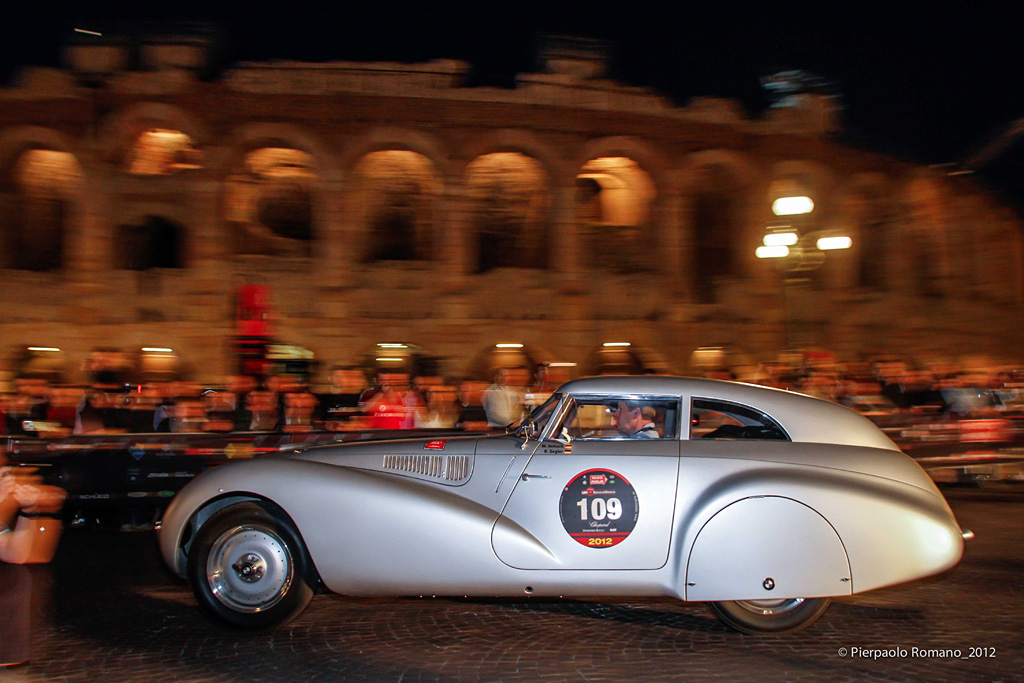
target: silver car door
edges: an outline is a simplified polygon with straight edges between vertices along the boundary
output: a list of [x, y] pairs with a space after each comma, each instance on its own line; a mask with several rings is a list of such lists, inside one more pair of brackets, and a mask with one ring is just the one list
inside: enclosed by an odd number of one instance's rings
[[567, 443], [548, 439], [539, 445], [520, 477], [492, 532], [493, 551], [505, 564], [522, 569], [652, 569], [662, 567], [667, 561], [672, 529], [679, 462], [679, 438], [641, 439], [599, 439], [579, 438]]

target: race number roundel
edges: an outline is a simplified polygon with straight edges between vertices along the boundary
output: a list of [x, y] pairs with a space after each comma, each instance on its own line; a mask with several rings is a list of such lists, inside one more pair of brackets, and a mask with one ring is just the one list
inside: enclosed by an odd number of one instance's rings
[[560, 515], [563, 526], [570, 536], [579, 543], [590, 548], [607, 548], [618, 544], [627, 538], [636, 525], [639, 509], [637, 494], [630, 483], [618, 473], [610, 470], [592, 469], [577, 474], [565, 486], [560, 499]]

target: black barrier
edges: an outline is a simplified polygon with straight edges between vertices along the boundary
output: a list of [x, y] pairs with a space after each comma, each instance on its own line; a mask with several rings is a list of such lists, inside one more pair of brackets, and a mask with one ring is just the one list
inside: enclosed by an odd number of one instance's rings
[[349, 432], [257, 432], [247, 433], [105, 434], [79, 435], [56, 439], [8, 438], [6, 444], [6, 456], [10, 465], [36, 468], [46, 483], [61, 487], [67, 492], [64, 509], [67, 522], [78, 525], [86, 523], [104, 526], [115, 524], [125, 527], [145, 527], [157, 520], [175, 494], [201, 472], [228, 462], [279, 454], [291, 447], [388, 439], [464, 435], [469, 433], [447, 430], [368, 430]]

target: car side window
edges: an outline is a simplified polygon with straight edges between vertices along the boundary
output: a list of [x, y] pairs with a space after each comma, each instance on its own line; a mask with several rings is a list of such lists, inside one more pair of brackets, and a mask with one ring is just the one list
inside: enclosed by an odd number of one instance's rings
[[669, 400], [622, 398], [610, 398], [606, 397], [590, 399], [576, 397], [562, 424], [561, 433], [572, 439], [624, 440], [676, 438], [678, 402]]
[[712, 439], [727, 440], [740, 439], [763, 440], [789, 440], [788, 436], [780, 425], [768, 415], [751, 407], [719, 400], [694, 398], [692, 404], [690, 430], [690, 439]]

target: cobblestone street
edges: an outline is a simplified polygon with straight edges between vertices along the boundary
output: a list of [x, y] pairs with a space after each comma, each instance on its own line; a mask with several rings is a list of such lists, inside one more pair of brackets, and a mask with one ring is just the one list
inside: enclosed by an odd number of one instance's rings
[[47, 681], [137, 681], [155, 677], [179, 681], [359, 680], [363, 681], [630, 680], [701, 679], [719, 676], [739, 680], [856, 680], [1001, 681], [1020, 680], [1024, 639], [1024, 493], [954, 490], [946, 493], [963, 527], [976, 532], [962, 563], [951, 572], [923, 581], [838, 600], [817, 624], [797, 635], [753, 637], [736, 633], [719, 624], [703, 605], [663, 600], [577, 600], [351, 599], [321, 594], [297, 621], [276, 631], [252, 633], [233, 632], [204, 620], [184, 583], [172, 578], [160, 563], [152, 533], [67, 532], [53, 565], [30, 570], [34, 598], [31, 663], [0, 671], [3, 683]]

